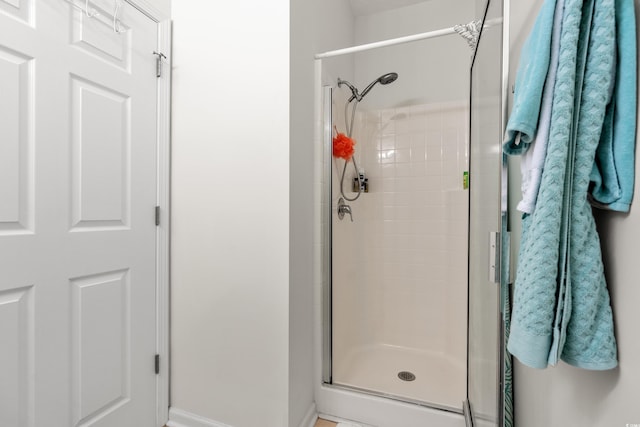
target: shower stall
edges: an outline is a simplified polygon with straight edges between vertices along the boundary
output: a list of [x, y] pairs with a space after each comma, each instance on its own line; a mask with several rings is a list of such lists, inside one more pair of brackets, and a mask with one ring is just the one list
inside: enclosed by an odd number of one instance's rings
[[[332, 132], [351, 128], [350, 119], [354, 115], [353, 138], [356, 142], [353, 158], [349, 162], [335, 158], [331, 161], [332, 203], [332, 280], [332, 383], [447, 408], [459, 407], [466, 394], [467, 253], [468, 188], [464, 180], [468, 171], [468, 103], [460, 100], [366, 109], [368, 99], [362, 99], [359, 106], [362, 111], [339, 118], [344, 103], [353, 110], [357, 101], [348, 102], [350, 91], [332, 94]], [[390, 85], [368, 94], [372, 99], [384, 90], [393, 92], [396, 88]], [[340, 214], [349, 211], [348, 218]], [[397, 83], [400, 88], [402, 74]]]
[[[373, 424], [386, 416], [396, 418], [388, 423], [397, 426], [431, 422], [440, 426], [477, 425], [502, 426], [502, 337], [500, 309], [501, 154], [500, 143], [503, 116], [506, 68], [502, 47], [505, 34], [503, 1], [449, 2], [433, 0], [408, 2], [404, 7], [355, 17], [355, 39], [361, 46], [317, 55], [316, 68], [318, 124], [317, 174], [319, 185], [318, 247], [321, 345], [321, 381], [318, 399], [319, 412]], [[434, 31], [372, 44], [368, 42], [389, 38], [385, 31], [399, 24], [420, 26], [420, 16], [429, 16]], [[469, 24], [446, 29], [463, 21]]]

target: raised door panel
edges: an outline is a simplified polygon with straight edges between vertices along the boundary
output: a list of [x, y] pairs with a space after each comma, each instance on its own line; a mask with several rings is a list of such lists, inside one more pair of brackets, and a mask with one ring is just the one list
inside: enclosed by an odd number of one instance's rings
[[33, 217], [34, 213], [33, 188], [33, 140], [34, 106], [33, 100], [34, 66], [33, 59], [19, 53], [0, 46], [0, 82], [2, 82], [2, 96], [0, 96], [0, 126], [3, 142], [0, 146], [0, 212], [0, 234], [28, 233], [33, 231]]
[[[89, 14], [97, 14], [94, 17], [90, 17], [85, 13], [77, 9], [71, 9], [72, 20], [71, 43], [75, 46], [89, 54], [99, 58], [110, 64], [127, 71], [131, 73], [132, 30], [121, 20], [111, 25], [105, 25], [106, 21], [99, 16], [110, 16], [113, 12], [113, 10], [106, 11], [98, 5], [93, 4]], [[114, 25], [116, 25], [119, 32], [114, 32]]]
[[34, 315], [33, 308], [33, 285], [20, 288], [12, 289], [0, 292], [0, 425], [4, 426], [27, 427], [33, 427], [33, 395], [34, 391], [33, 374], [34, 370], [33, 335]]
[[111, 228], [128, 228], [131, 206], [130, 171], [130, 100], [128, 96], [73, 75], [71, 84], [72, 88], [71, 108], [72, 138], [72, 192], [71, 197], [72, 211], [71, 226], [74, 231]]
[[33, 0], [0, 0], [0, 13], [4, 14], [10, 17], [31, 25], [32, 25], [33, 21]]
[[131, 397], [131, 308], [129, 274], [127, 270], [122, 270], [73, 279], [70, 281], [72, 318], [71, 322], [72, 370], [72, 408], [74, 425], [90, 426], [129, 402]]

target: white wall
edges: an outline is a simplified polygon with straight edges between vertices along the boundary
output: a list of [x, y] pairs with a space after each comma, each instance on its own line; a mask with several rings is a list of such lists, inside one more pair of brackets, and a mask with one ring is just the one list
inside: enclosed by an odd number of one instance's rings
[[313, 260], [312, 256], [313, 216], [313, 125], [313, 54], [310, 50], [314, 39], [314, 31], [308, 31], [308, 22], [314, 22], [309, 1], [294, 1], [290, 3], [291, 9], [291, 35], [290, 96], [291, 110], [290, 133], [291, 140], [290, 149], [291, 166], [290, 187], [290, 302], [289, 306], [290, 324], [289, 376], [290, 397], [289, 426], [298, 426], [303, 419], [307, 408], [313, 404], [313, 336], [310, 332], [313, 328]]
[[[291, 110], [290, 133], [291, 142], [290, 213], [290, 302], [289, 403], [289, 426], [294, 427], [300, 426], [307, 412], [314, 402], [315, 368], [316, 354], [314, 343], [314, 268], [319, 268], [314, 263], [314, 215], [319, 215], [321, 207], [313, 201], [317, 185], [314, 173], [315, 155], [314, 134], [314, 54], [325, 51], [353, 45], [352, 18], [348, 3], [343, 0], [328, 0], [321, 2], [314, 0], [297, 0], [291, 2], [291, 87], [290, 94]], [[354, 61], [341, 59], [334, 63], [335, 68], [347, 70], [350, 78]]]
[[172, 227], [172, 350], [171, 407], [235, 427], [288, 426], [289, 349], [289, 1], [206, 2], [195, 0], [173, 1], [174, 33]]
[[[640, 297], [638, 251], [638, 236], [640, 232], [640, 170], [636, 169], [636, 196], [630, 213], [596, 212], [596, 218], [602, 243], [606, 274], [613, 307], [619, 356], [619, 367], [613, 370], [600, 372], [582, 370], [562, 364], [555, 368], [542, 371], [531, 369], [520, 364], [515, 363], [515, 403], [516, 425], [520, 427], [559, 426], [574, 426], [609, 427], [640, 423], [640, 407], [638, 403], [638, 385], [640, 381], [640, 335], [637, 330]], [[511, 57], [515, 62], [542, 0], [534, 2], [511, 2], [511, 53]], [[517, 204], [519, 183], [511, 187], [511, 199]], [[519, 221], [517, 213], [512, 208], [512, 220]], [[635, 0], [637, 17], [640, 2]], [[512, 82], [515, 74], [511, 74]]]
[[[463, 39], [455, 34], [356, 54], [356, 65], [355, 84], [361, 89], [381, 74], [393, 71], [398, 72], [399, 77], [392, 87], [378, 88], [370, 93], [359, 108], [368, 109], [384, 108], [462, 100], [467, 102], [469, 95], [469, 73], [471, 50]], [[473, 3], [466, 0], [432, 0], [413, 5], [374, 14], [361, 16], [356, 19], [356, 45], [441, 29], [468, 22], [474, 19]]]

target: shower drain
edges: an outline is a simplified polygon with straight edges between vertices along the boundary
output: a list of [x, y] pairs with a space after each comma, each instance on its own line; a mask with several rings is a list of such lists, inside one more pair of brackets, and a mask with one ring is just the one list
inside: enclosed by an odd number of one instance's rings
[[398, 378], [399, 378], [404, 381], [414, 381], [416, 378], [416, 376], [412, 373], [408, 371], [402, 371], [398, 373]]

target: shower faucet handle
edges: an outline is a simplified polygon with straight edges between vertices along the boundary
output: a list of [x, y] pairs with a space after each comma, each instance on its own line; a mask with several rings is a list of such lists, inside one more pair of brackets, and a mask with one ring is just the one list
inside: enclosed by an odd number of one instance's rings
[[338, 218], [342, 221], [345, 215], [345, 214], [349, 214], [351, 221], [352, 222], [353, 222], [353, 218], [352, 211], [350, 206], [346, 204], [343, 198], [340, 198], [338, 202], [337, 213], [338, 211]]

